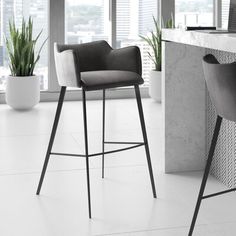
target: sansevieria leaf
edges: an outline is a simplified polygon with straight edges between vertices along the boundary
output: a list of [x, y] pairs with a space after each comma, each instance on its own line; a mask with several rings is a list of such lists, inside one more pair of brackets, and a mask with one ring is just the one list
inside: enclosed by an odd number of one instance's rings
[[153, 20], [155, 29], [155, 31], [150, 31], [149, 35], [145, 36], [140, 35], [140, 38], [143, 40], [150, 46], [152, 53], [148, 52], [147, 52], [149, 57], [153, 62], [155, 66], [155, 70], [160, 71], [161, 69], [161, 55], [162, 55], [161, 51], [161, 47], [162, 39], [161, 41], [162, 36], [161, 29], [162, 27], [169, 28], [174, 28], [174, 24], [173, 15], [172, 15], [170, 20], [166, 20], [168, 21], [164, 24], [164, 22], [162, 19], [161, 25], [158, 20], [153, 16]]
[[5, 39], [7, 49], [9, 58], [9, 66], [12, 76], [30, 76], [34, 74], [34, 70], [36, 65], [40, 58], [41, 51], [47, 40], [47, 39], [43, 42], [37, 53], [35, 51], [35, 46], [38, 40], [42, 33], [42, 29], [34, 40], [33, 35], [33, 21], [30, 16], [27, 23], [23, 17], [22, 22], [20, 29], [16, 28], [15, 21], [9, 21], [9, 30], [10, 34], [9, 38]]

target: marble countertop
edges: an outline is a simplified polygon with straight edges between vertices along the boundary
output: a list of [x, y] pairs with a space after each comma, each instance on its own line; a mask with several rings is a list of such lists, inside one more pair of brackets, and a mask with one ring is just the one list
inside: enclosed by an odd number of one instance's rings
[[184, 44], [201, 47], [206, 48], [214, 49], [224, 51], [236, 53], [236, 33], [225, 34], [219, 33], [221, 34], [212, 34], [206, 31], [187, 31], [180, 29], [163, 29], [162, 34], [162, 39], [163, 41], [167, 41]]

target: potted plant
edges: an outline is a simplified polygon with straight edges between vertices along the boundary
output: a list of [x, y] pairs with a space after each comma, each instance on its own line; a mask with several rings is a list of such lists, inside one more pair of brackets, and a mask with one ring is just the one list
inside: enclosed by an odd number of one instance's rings
[[[161, 87], [162, 89], [161, 80], [161, 73], [162, 55], [161, 51], [162, 51], [161, 45], [162, 41], [162, 37], [161, 28], [157, 20], [153, 15], [153, 19], [155, 28], [155, 33], [154, 31], [150, 31], [150, 35], [148, 36], [140, 36], [143, 40], [147, 42], [147, 43], [151, 48], [152, 52], [148, 52], [148, 55], [150, 59], [154, 62], [155, 68], [154, 70], [150, 71], [149, 82], [149, 94], [151, 98], [158, 102], [161, 102]], [[162, 26], [166, 28], [174, 28], [174, 25], [173, 16], [164, 24], [162, 20]]]
[[38, 52], [36, 53], [35, 47], [38, 39], [41, 35], [42, 31], [33, 39], [33, 21], [30, 16], [27, 23], [23, 18], [21, 28], [17, 29], [14, 21], [9, 21], [9, 28], [10, 34], [9, 38], [6, 38], [6, 45], [9, 58], [9, 66], [11, 73], [7, 78], [6, 85], [6, 103], [13, 108], [19, 110], [24, 110], [29, 109], [33, 107], [39, 102], [40, 98], [40, 80], [39, 76], [35, 75], [34, 72], [35, 67], [40, 58], [40, 53], [47, 39], [43, 43], [40, 48]]

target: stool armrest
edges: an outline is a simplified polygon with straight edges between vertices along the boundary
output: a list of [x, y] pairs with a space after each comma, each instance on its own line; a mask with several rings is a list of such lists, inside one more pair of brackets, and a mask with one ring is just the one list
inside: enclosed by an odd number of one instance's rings
[[142, 67], [140, 49], [136, 46], [135, 46], [124, 47], [126, 48], [115, 49], [111, 50], [107, 57], [107, 61], [106, 59], [107, 65], [107, 69], [110, 70], [121, 70], [134, 72], [140, 75], [142, 74]]
[[60, 52], [57, 49], [57, 44], [55, 44], [54, 47], [54, 51], [55, 63], [58, 80], [60, 86], [73, 87], [81, 87], [81, 77], [79, 67], [79, 63], [78, 58], [76, 54], [73, 50], [67, 50]]

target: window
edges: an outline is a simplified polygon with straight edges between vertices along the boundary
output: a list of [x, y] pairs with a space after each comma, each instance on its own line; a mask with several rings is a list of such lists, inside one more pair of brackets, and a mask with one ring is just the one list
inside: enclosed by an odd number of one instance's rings
[[[0, 5], [1, 9], [0, 14], [1, 18], [0, 19], [1, 24], [0, 25], [0, 90], [5, 90], [6, 82], [6, 76], [8, 76], [10, 72], [8, 66], [8, 57], [5, 44], [4, 36], [9, 38], [9, 29], [8, 22], [14, 18], [17, 26], [21, 26], [22, 16], [26, 19], [30, 16], [34, 19], [34, 31], [35, 35], [39, 33], [43, 28], [41, 36], [38, 41], [37, 45], [39, 49], [39, 47], [48, 36], [48, 0], [33, 0], [35, 1], [27, 0], [0, 0]], [[40, 82], [41, 90], [46, 90], [48, 87], [48, 57], [47, 42], [42, 51], [40, 60], [37, 65], [35, 72], [42, 77]]]
[[176, 27], [180, 27], [181, 28], [187, 26], [213, 26], [214, 12], [213, 1], [215, 0], [175, 0], [175, 12], [176, 10], [175, 21]]
[[66, 21], [65, 28], [66, 26], [65, 33], [65, 39], [66, 43], [84, 43], [93, 41], [98, 40], [103, 40], [110, 41], [109, 12], [109, 0], [81, 0], [77, 1], [71, 0], [66, 0], [65, 18], [65, 23]]
[[[0, 0], [0, 90], [5, 90], [6, 77], [9, 73], [8, 64], [8, 59], [4, 40], [4, 36], [9, 37], [8, 23], [9, 19], [15, 18], [16, 22], [20, 25], [23, 16], [26, 18], [31, 15], [34, 20], [34, 31], [36, 35], [43, 27], [43, 32], [39, 41], [38, 46], [42, 43], [44, 39], [51, 35], [41, 54], [41, 58], [36, 69], [36, 73], [41, 75], [41, 90], [58, 91], [59, 88], [56, 80], [55, 69], [50, 69], [48, 73], [49, 44], [50, 44], [50, 63], [53, 63], [53, 42], [57, 41], [69, 43], [81, 43], [104, 39], [108, 41], [114, 47], [118, 48], [133, 45], [138, 45], [141, 51], [143, 66], [143, 76], [145, 80], [145, 85], [148, 85], [149, 75], [149, 71], [155, 67], [148, 57], [148, 52], [151, 52], [150, 47], [140, 39], [139, 35], [147, 35], [150, 30], [154, 30], [152, 15], [157, 18], [158, 14], [158, 0], [61, 0]], [[176, 26], [195, 25], [213, 25], [214, 13], [214, 0], [175, 0], [175, 18]], [[222, 24], [224, 28], [227, 28], [229, 0], [222, 0], [217, 2], [222, 2]], [[60, 26], [65, 24], [65, 36]], [[50, 28], [53, 34], [48, 31], [48, 25], [50, 22]], [[112, 12], [116, 8], [116, 14]], [[116, 25], [112, 31], [111, 27]], [[49, 12], [49, 5], [52, 12]], [[55, 66], [50, 64], [51, 68]], [[112, 10], [110, 5], [112, 3]], [[48, 74], [50, 75], [48, 80]]]
[[143, 69], [143, 77], [145, 81], [144, 86], [148, 85], [149, 77], [149, 71], [154, 68], [154, 63], [148, 58], [148, 52], [151, 52], [151, 48], [147, 44], [147, 43], [140, 39], [139, 35], [146, 35], [151, 31], [149, 30], [154, 30], [154, 25], [152, 17], [153, 15], [156, 19], [158, 10], [157, 7], [157, 0], [140, 0], [136, 1], [130, 0], [117, 0], [117, 13], [116, 26], [117, 24], [116, 40], [117, 44], [116, 45], [117, 48], [124, 47], [132, 45], [136, 45], [140, 47], [142, 57]]

